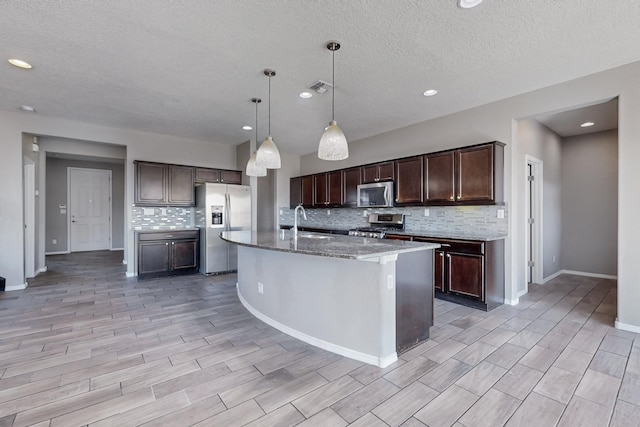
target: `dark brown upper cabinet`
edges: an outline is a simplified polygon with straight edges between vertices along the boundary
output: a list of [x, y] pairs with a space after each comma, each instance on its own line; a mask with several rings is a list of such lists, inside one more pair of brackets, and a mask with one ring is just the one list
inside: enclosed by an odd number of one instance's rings
[[303, 207], [313, 207], [314, 196], [313, 192], [314, 188], [313, 181], [313, 176], [311, 175], [301, 177], [301, 201]]
[[342, 186], [341, 179], [342, 179], [340, 171], [332, 171], [334, 172], [329, 172], [313, 175], [313, 185], [314, 189], [313, 206], [316, 207], [336, 207], [341, 205], [342, 197]]
[[389, 162], [384, 162], [368, 165], [362, 167], [362, 183], [370, 183], [384, 181], [390, 181], [394, 179], [394, 161], [387, 161]]
[[234, 184], [238, 185], [242, 184], [242, 172], [234, 170], [220, 170], [220, 182], [226, 184]]
[[504, 143], [494, 142], [424, 156], [425, 180], [425, 203], [429, 205], [458, 204], [494, 204], [503, 202], [504, 156]]
[[395, 161], [395, 201], [397, 205], [401, 205], [422, 204], [424, 192], [423, 190], [423, 156], [409, 157], [411, 158], [400, 159]]
[[237, 184], [242, 184], [242, 172], [234, 170], [223, 170], [208, 168], [195, 168], [195, 183], [214, 183]]
[[362, 183], [362, 176], [361, 167], [351, 168], [342, 170], [342, 206], [353, 207], [357, 206], [357, 186]]
[[295, 177], [290, 179], [290, 208], [294, 208], [302, 203], [302, 177]]
[[425, 181], [424, 185], [425, 193], [424, 199], [427, 204], [441, 205], [455, 202], [455, 183], [454, 179], [455, 161], [454, 151], [446, 151], [448, 152], [437, 153], [424, 156], [424, 175]]
[[134, 199], [135, 205], [148, 206], [195, 206], [194, 177], [194, 168], [192, 167], [146, 162], [135, 162], [136, 172], [136, 178]]

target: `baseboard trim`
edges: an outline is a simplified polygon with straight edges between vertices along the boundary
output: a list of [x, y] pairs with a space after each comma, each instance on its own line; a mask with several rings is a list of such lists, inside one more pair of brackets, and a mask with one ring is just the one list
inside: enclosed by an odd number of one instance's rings
[[46, 252], [45, 255], [56, 255], [69, 254], [72, 252], [68, 251], [58, 251], [56, 252]]
[[504, 304], [508, 305], [512, 305], [513, 306], [519, 304], [519, 297], [515, 297], [517, 298], [509, 299], [504, 298]]
[[640, 326], [637, 326], [628, 324], [621, 322], [616, 319], [615, 324], [615, 328], [618, 329], [635, 333], [640, 333]]
[[126, 272], [126, 277], [136, 277], [137, 275], [137, 274], [130, 272]]
[[126, 259], [123, 259], [122, 262], [122, 264], [127, 265], [128, 263]]
[[45, 266], [43, 267], [38, 269], [37, 274], [43, 273], [47, 271], [48, 270], [47, 266]]
[[615, 275], [611, 275], [595, 273], [586, 272], [570, 270], [562, 270], [563, 274], [569, 274], [583, 276], [598, 278], [617, 280], [617, 276]]
[[13, 285], [6, 285], [5, 287], [5, 291], [12, 291], [25, 290], [28, 286], [27, 282], [23, 284]]
[[396, 352], [385, 356], [379, 357], [357, 351], [328, 342], [306, 334], [285, 325], [263, 314], [250, 305], [242, 296], [237, 288], [237, 293], [240, 301], [245, 308], [253, 315], [260, 320], [284, 333], [309, 344], [340, 355], [356, 360], [383, 368], [388, 366], [398, 360]]
[[543, 278], [541, 283], [539, 284], [545, 284], [550, 281], [563, 274], [564, 274], [564, 271], [562, 270], [559, 271], [545, 278]]

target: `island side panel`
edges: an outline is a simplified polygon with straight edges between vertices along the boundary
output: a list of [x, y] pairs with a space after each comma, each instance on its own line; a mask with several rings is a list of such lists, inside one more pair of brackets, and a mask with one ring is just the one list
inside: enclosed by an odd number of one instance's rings
[[[309, 343], [352, 358], [380, 366], [386, 366], [397, 359], [395, 333], [395, 261], [382, 263], [272, 251], [264, 249], [239, 246], [238, 291], [240, 297], [252, 310], [269, 319], [262, 318], [268, 323]], [[263, 293], [259, 293], [259, 283], [262, 283]]]
[[429, 338], [429, 329], [433, 324], [433, 303], [434, 299], [433, 276], [433, 264], [434, 250], [414, 252], [400, 254], [396, 263], [396, 341], [398, 354]]

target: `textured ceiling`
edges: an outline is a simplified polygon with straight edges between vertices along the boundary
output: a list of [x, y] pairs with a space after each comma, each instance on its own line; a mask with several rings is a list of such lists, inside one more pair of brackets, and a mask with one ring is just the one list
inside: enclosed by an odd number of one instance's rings
[[[485, 0], [477, 9], [459, 10], [455, 0], [241, 0], [115, 0], [87, 1], [0, 1], [0, 109], [13, 110], [24, 104], [35, 106], [38, 114], [106, 125], [234, 144], [253, 138], [253, 131], [242, 131], [241, 125], [255, 123], [252, 96], [267, 98], [267, 79], [261, 71], [268, 66], [278, 71], [272, 82], [272, 136], [281, 149], [299, 154], [316, 151], [318, 140], [331, 115], [331, 91], [304, 101], [296, 95], [318, 79], [331, 82], [331, 54], [325, 47], [327, 40], [338, 39], [343, 46], [336, 54], [336, 119], [350, 140], [356, 140], [443, 115], [640, 60], [640, 2], [633, 0]], [[30, 61], [35, 68], [25, 72], [6, 63], [11, 56]], [[266, 135], [267, 110], [265, 101], [261, 104], [259, 140]], [[427, 88], [439, 89], [439, 95], [427, 99], [420, 94]]]

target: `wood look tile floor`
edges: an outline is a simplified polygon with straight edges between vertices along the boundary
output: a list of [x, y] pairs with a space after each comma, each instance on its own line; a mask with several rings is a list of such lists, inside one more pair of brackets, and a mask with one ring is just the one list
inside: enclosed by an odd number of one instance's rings
[[36, 278], [25, 291], [0, 293], [0, 426], [244, 426], [498, 426], [627, 426], [640, 424], [640, 335], [613, 329], [616, 306], [615, 281], [564, 275], [543, 286], [533, 284], [517, 306], [502, 306], [488, 313], [437, 300], [431, 339], [405, 353], [390, 367], [381, 369], [326, 352], [285, 335], [254, 318], [239, 303], [235, 288], [236, 275], [206, 277], [194, 275], [149, 280], [126, 279], [121, 252], [91, 252], [47, 257], [49, 271]]

